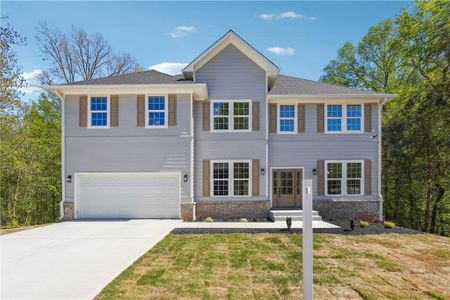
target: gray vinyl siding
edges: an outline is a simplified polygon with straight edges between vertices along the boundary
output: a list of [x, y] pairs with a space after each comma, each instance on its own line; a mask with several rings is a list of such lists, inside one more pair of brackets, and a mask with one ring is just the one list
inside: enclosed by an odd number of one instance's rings
[[266, 75], [264, 71], [235, 47], [231, 45], [225, 48], [195, 73], [195, 82], [200, 83], [207, 83], [209, 99], [248, 99], [259, 102], [259, 115], [260, 127], [259, 131], [244, 133], [205, 132], [202, 127], [203, 121], [202, 108], [203, 102], [194, 102], [194, 123], [195, 141], [194, 168], [195, 180], [194, 193], [196, 201], [209, 200], [265, 200], [266, 181], [265, 176], [260, 176], [260, 197], [202, 197], [203, 170], [202, 166], [203, 160], [226, 159], [259, 159], [261, 168], [266, 168], [266, 141], [265, 137], [266, 129], [265, 115], [266, 111]]
[[[230, 44], [195, 73], [195, 79], [196, 83], [207, 83], [209, 99], [222, 99], [226, 100], [239, 99], [250, 99], [259, 103], [260, 115], [260, 130], [256, 132], [246, 133], [226, 133], [206, 132], [202, 131], [202, 111], [198, 109], [195, 110], [196, 134], [195, 133], [196, 140], [224, 140], [228, 140], [253, 139], [251, 140], [265, 139], [265, 117], [266, 109], [265, 105], [266, 95], [266, 72], [235, 47]], [[200, 106], [200, 103], [195, 104]]]
[[[67, 96], [65, 100], [65, 176], [72, 175], [72, 183], [65, 183], [65, 191], [66, 201], [72, 202], [74, 195], [74, 173], [79, 172], [180, 172], [182, 176], [187, 173], [190, 179], [191, 140], [190, 131], [191, 110], [190, 105], [190, 95], [182, 94], [177, 96], [177, 126], [166, 128], [156, 129], [137, 127], [136, 122], [137, 112], [136, 95], [119, 95], [119, 127], [104, 129], [92, 129], [79, 127], [78, 120], [78, 114], [79, 96]], [[181, 182], [181, 201], [190, 201], [190, 180], [186, 183]]]
[[280, 167], [304, 167], [304, 178], [313, 180], [313, 192], [315, 200], [336, 198], [338, 197], [317, 196], [317, 176], [313, 176], [312, 170], [317, 167], [317, 160], [372, 160], [372, 196], [358, 196], [358, 198], [375, 198], [377, 194], [378, 162], [378, 137], [374, 138], [377, 134], [378, 122], [378, 111], [376, 103], [372, 105], [372, 132], [366, 132], [359, 134], [326, 134], [317, 132], [317, 104], [306, 104], [305, 119], [305, 132], [293, 135], [269, 134], [269, 164], [271, 168]]

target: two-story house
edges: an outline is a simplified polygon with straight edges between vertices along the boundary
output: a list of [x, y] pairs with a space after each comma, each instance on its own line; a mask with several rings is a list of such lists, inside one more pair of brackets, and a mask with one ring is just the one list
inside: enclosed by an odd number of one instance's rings
[[313, 179], [313, 206], [323, 216], [333, 218], [347, 218], [352, 216], [381, 217], [382, 206], [381, 185], [381, 106], [394, 96], [365, 90], [353, 89], [282, 75], [278, 67], [235, 33], [229, 31], [185, 67], [181, 75], [173, 76], [152, 70], [67, 84], [47, 86], [46, 90], [59, 96], [63, 100], [62, 125], [62, 165], [63, 187], [62, 212], [64, 219], [91, 218], [181, 218], [185, 220], [212, 218], [260, 218], [269, 216], [270, 210], [281, 209], [301, 209], [302, 179]]

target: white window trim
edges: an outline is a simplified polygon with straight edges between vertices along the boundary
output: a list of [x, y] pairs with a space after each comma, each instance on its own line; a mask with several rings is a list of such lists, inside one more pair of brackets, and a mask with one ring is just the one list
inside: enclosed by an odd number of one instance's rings
[[[325, 195], [328, 196], [360, 196], [364, 195], [364, 160], [326, 160], [325, 163]], [[347, 194], [347, 163], [360, 163], [361, 165], [361, 190], [360, 194]], [[328, 164], [330, 163], [341, 163], [342, 165], [341, 191], [341, 193], [339, 194], [328, 194]], [[331, 180], [333, 180], [332, 177]]]
[[[210, 196], [216, 198], [233, 198], [252, 197], [252, 160], [210, 160]], [[248, 177], [249, 182], [248, 195], [234, 195], [234, 163], [241, 163], [243, 162], [249, 164], [249, 179]], [[228, 185], [229, 189], [228, 190], [228, 195], [214, 195], [214, 177], [213, 179], [214, 171], [214, 163], [228, 163], [229, 172]]]
[[[298, 106], [297, 104], [289, 103], [278, 103], [277, 106], [277, 134], [297, 134], [298, 132], [298, 116], [297, 118], [298, 110]], [[281, 119], [280, 115], [281, 113], [280, 106], [283, 105], [293, 105], [294, 107], [294, 130], [292, 131], [281, 131], [280, 121]], [[285, 119], [292, 119], [290, 118], [282, 118]]]
[[[325, 103], [324, 115], [325, 115], [324, 121], [324, 125], [325, 133], [328, 134], [359, 134], [364, 133], [364, 103], [353, 103], [349, 102], [351, 103]], [[341, 127], [341, 131], [329, 131], [328, 128], [328, 105], [341, 105], [342, 107]], [[361, 107], [361, 123], [360, 130], [347, 130], [347, 105], [360, 105]], [[330, 117], [330, 119], [340, 119], [337, 117]]]
[[[210, 102], [210, 126], [211, 132], [223, 133], [238, 132], [252, 132], [252, 99], [213, 99]], [[248, 120], [249, 118], [249, 123], [248, 129], [234, 129], [234, 102], [247, 102], [249, 105], [249, 113]], [[229, 103], [228, 126], [228, 130], [218, 129], [214, 129], [214, 103]]]
[[[110, 99], [109, 95], [88, 95], [88, 104], [87, 102], [88, 108], [88, 121], [87, 128], [92, 129], [109, 129], [110, 127]], [[91, 122], [92, 121], [91, 106], [91, 98], [93, 97], [98, 97], [107, 98], [107, 125], [103, 126], [93, 126]], [[96, 112], [98, 111], [94, 111], [92, 112]]]
[[[161, 128], [168, 128], [168, 94], [146, 94], [145, 97], [145, 128], [152, 128], [156, 129]], [[149, 125], [149, 113], [151, 112], [148, 108], [149, 97], [153, 97], [152, 96], [156, 97], [160, 96], [164, 97], [165, 106], [163, 107], [165, 108], [164, 113], [164, 125]]]

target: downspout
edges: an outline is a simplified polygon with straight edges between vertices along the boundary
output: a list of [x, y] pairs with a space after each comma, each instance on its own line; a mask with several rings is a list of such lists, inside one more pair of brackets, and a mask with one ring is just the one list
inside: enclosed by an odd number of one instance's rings
[[61, 193], [60, 210], [60, 217], [59, 219], [60, 221], [64, 219], [64, 213], [65, 191], [65, 106], [64, 95], [57, 90], [54, 90], [55, 94], [61, 99], [61, 185], [62, 190], [61, 188], [62, 195]]
[[270, 209], [272, 208], [271, 197], [270, 199], [269, 188], [269, 179], [271, 175], [270, 173], [269, 162], [269, 132], [268, 128], [269, 124], [269, 116], [268, 118], [269, 110], [268, 112], [269, 107], [268, 98], [269, 78], [266, 72], [266, 84], [265, 111], [265, 131], [266, 129], [265, 136], [265, 152], [266, 156], [265, 161], [266, 166], [265, 167], [266, 171], [265, 173], [266, 179], [265, 177], [266, 186], [265, 193], [266, 197], [270, 202]]
[[193, 93], [190, 94], [191, 113], [191, 117], [190, 115], [191, 121], [190, 120], [191, 126], [190, 125], [191, 136], [191, 156], [190, 161], [191, 185], [191, 189], [190, 193], [192, 205], [193, 215], [192, 217], [194, 221], [196, 218], [196, 214], [194, 198], [194, 146], [195, 145], [194, 138], [194, 106]]
[[378, 196], [380, 200], [379, 204], [379, 220], [383, 222], [383, 202], [384, 200], [381, 191], [382, 169], [382, 126], [381, 121], [382, 105], [387, 102], [387, 97], [385, 97], [383, 101], [380, 103], [378, 103]]

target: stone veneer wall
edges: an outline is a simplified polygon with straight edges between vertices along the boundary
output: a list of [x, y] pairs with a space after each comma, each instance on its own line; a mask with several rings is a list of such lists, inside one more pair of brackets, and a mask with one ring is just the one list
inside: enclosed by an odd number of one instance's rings
[[181, 219], [184, 221], [193, 221], [195, 218], [195, 203], [181, 203]]
[[330, 200], [317, 200], [313, 202], [313, 209], [318, 211], [320, 216], [324, 217], [326, 219], [349, 219], [353, 218], [362, 219], [360, 218], [370, 221], [379, 221], [379, 207], [380, 203], [379, 200], [340, 200], [336, 201]]
[[69, 220], [73, 220], [74, 218], [74, 203], [72, 202], [64, 202], [63, 204], [64, 216], [63, 220], [65, 221]]
[[249, 219], [258, 218], [268, 218], [270, 213], [270, 201], [265, 200], [263, 201], [206, 201], [196, 202], [195, 214], [197, 219], [202, 220], [208, 217], [215, 219], [232, 219], [245, 218]]

